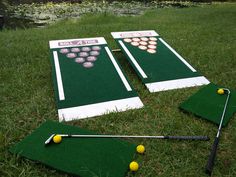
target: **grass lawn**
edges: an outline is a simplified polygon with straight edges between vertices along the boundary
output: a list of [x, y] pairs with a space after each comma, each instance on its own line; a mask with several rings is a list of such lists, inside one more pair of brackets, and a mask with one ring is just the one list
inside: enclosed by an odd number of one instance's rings
[[[58, 120], [53, 91], [48, 41], [55, 39], [61, 39], [104, 36], [112, 48], [118, 48], [110, 35], [110, 31], [143, 30], [154, 29], [194, 67], [212, 82], [236, 90], [236, 3], [221, 4], [205, 5], [201, 7], [195, 7], [180, 9], [171, 8], [165, 9], [158, 9], [148, 12], [141, 16], [131, 17], [119, 17], [108, 15], [88, 15], [78, 20], [70, 20], [61, 22], [42, 29], [31, 29], [11, 31], [7, 30], [0, 32], [0, 93], [1, 97], [0, 104], [0, 176], [6, 177], [11, 176], [45, 176], [58, 177], [67, 175], [34, 162], [14, 156], [8, 152], [8, 148], [29, 134], [47, 119]], [[127, 177], [186, 176], [205, 176], [204, 169], [217, 130], [217, 126], [194, 116], [183, 113], [178, 109], [178, 105], [199, 89], [199, 87], [183, 89], [150, 94], [145, 88], [125, 59], [122, 54], [117, 53], [116, 55], [132, 83], [145, 105], [143, 109], [111, 114], [92, 119], [93, 118], [67, 123], [87, 128], [105, 134], [174, 135], [209, 135], [211, 141], [207, 142], [155, 140], [128, 140], [138, 144], [143, 143], [147, 150], [145, 155], [138, 158], [141, 168], [136, 174], [128, 173]], [[213, 176], [236, 176], [236, 115], [223, 130], [214, 169]]]

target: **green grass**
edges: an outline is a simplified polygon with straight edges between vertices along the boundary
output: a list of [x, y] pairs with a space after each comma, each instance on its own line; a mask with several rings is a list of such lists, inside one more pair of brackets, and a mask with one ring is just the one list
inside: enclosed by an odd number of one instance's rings
[[[42, 29], [31, 29], [11, 31], [7, 30], [0, 32], [0, 93], [1, 97], [0, 104], [0, 176], [26, 176], [30, 177], [35, 176], [67, 176], [67, 175], [34, 162], [14, 156], [8, 152], [8, 148], [25, 137], [47, 119], [58, 120], [53, 91], [48, 41], [55, 39], [59, 39], [104, 36], [112, 48], [117, 47], [110, 34], [111, 31], [139, 30], [154, 29], [192, 65], [212, 82], [234, 89], [236, 88], [236, 30], [235, 26], [236, 16], [236, 3], [227, 4], [227, 3], [180, 9], [170, 8], [151, 11], [142, 16], [130, 17], [119, 17], [108, 15], [88, 15], [77, 21], [64, 21]], [[143, 109], [111, 114], [92, 119], [69, 122], [68, 124], [90, 129], [104, 134], [175, 135], [210, 135], [211, 141], [207, 142], [196, 142], [156, 140], [128, 140], [137, 144], [143, 143], [147, 150], [145, 155], [137, 158], [142, 168], [134, 175], [128, 172], [128, 177], [185, 176], [205, 176], [204, 169], [213, 140], [217, 130], [217, 126], [209, 122], [199, 119], [192, 115], [184, 114], [178, 109], [178, 105], [199, 89], [199, 87], [169, 91], [158, 93], [149, 93], [141, 83], [125, 59], [123, 55], [116, 53], [117, 57], [145, 105]], [[236, 120], [234, 116], [227, 127], [223, 129], [214, 170], [213, 176], [236, 176]]]

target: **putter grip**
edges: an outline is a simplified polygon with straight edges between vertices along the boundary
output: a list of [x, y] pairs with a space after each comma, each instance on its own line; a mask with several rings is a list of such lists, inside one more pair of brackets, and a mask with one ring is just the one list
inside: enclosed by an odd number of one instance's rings
[[211, 174], [213, 169], [215, 157], [216, 157], [216, 153], [219, 141], [219, 139], [217, 136], [214, 141], [210, 155], [206, 166], [206, 174], [212, 175]]
[[168, 136], [165, 138], [169, 139], [184, 140], [201, 140], [208, 141], [209, 139], [209, 137], [207, 136]]

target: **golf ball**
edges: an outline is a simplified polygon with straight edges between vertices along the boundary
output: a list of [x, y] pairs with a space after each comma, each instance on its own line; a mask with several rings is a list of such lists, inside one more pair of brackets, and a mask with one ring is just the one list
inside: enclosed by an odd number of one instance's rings
[[91, 62], [87, 62], [83, 63], [83, 66], [86, 68], [90, 68], [94, 66], [95, 65]]
[[69, 58], [75, 58], [77, 55], [74, 53], [68, 53], [66, 56]]
[[136, 148], [136, 150], [139, 154], [143, 154], [145, 151], [145, 147], [142, 145], [138, 145]]
[[132, 38], [132, 41], [137, 42], [141, 41], [140, 40], [139, 38]]
[[156, 53], [156, 50], [152, 49], [149, 49], [146, 51], [152, 54]]
[[136, 161], [132, 161], [129, 165], [130, 170], [134, 172], [138, 170], [139, 166], [139, 165]]
[[139, 46], [139, 43], [137, 42], [131, 42], [131, 45], [135, 46]]
[[148, 49], [146, 48], [148, 47], [140, 45], [139, 48], [139, 49], [144, 50]]
[[157, 42], [153, 41], [149, 41], [149, 44], [152, 45], [157, 45]]
[[99, 46], [94, 46], [93, 45], [92, 50], [97, 51], [101, 50], [101, 47]]
[[92, 51], [91, 50], [90, 55], [94, 56], [98, 56], [99, 55], [99, 51]]
[[153, 37], [150, 37], [149, 40], [153, 41], [157, 41], [157, 38]]
[[139, 42], [140, 45], [147, 45], [147, 42], [143, 41]]
[[125, 38], [124, 41], [128, 43], [132, 42], [132, 39], [128, 38]]
[[69, 49], [64, 48], [60, 50], [60, 53], [64, 54], [69, 53]]
[[156, 46], [154, 45], [148, 45], [148, 48], [152, 49], [156, 49]]
[[89, 56], [88, 58], [87, 56], [87, 61], [92, 62], [96, 61], [98, 59], [94, 56]]
[[217, 93], [221, 95], [224, 94], [224, 89], [221, 88], [217, 90]]
[[141, 40], [144, 41], [148, 41], [148, 38], [146, 37], [141, 37]]
[[85, 61], [85, 59], [81, 57], [77, 57], [79, 58], [75, 58], [75, 62], [80, 63], [86, 62]]
[[81, 57], [86, 57], [90, 55], [86, 52], [80, 52], [79, 55]]
[[59, 135], [55, 135], [53, 138], [53, 142], [57, 144], [61, 142], [62, 141], [62, 137]]
[[83, 52], [87, 52], [92, 50], [91, 49], [90, 47], [82, 47], [81, 51], [82, 50]]
[[71, 52], [80, 52], [80, 49], [78, 48], [71, 48]]

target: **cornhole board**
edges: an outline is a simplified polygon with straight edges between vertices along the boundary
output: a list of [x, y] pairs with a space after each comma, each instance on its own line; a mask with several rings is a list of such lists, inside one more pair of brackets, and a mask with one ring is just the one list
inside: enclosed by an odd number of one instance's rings
[[88, 130], [77, 127], [69, 126], [61, 123], [57, 123], [52, 121], [47, 121], [41, 125], [41, 126], [28, 136], [23, 139], [22, 141], [15, 145], [10, 148], [10, 152], [29, 159], [35, 161], [40, 162], [44, 164], [57, 170], [82, 177], [103, 177], [107, 176], [112, 177], [124, 177], [127, 173], [129, 164], [133, 159], [135, 155], [136, 149], [136, 145], [129, 143], [129, 142], [117, 139], [107, 138], [100, 139], [98, 138], [63, 138], [60, 144], [51, 143], [45, 147], [44, 143], [50, 136], [50, 135], [55, 133], [66, 134], [97, 134]]
[[101, 115], [111, 112], [116, 112], [139, 108], [143, 107], [143, 104], [135, 91], [132, 87], [122, 70], [120, 66], [107, 45], [107, 43], [103, 37], [99, 37], [97, 38], [84, 38], [78, 39], [54, 40], [49, 42], [50, 48], [50, 57], [52, 65], [52, 73], [54, 84], [54, 88], [59, 117], [59, 121], [69, 121], [75, 119], [79, 119]]
[[139, 31], [117, 32], [113, 32], [111, 33], [113, 37], [116, 41], [125, 55], [129, 62], [150, 92], [156, 92], [174, 89], [181, 88], [196, 86], [204, 85], [210, 83], [207, 79], [199, 73], [182, 57], [161, 37], [153, 30], [147, 31]]
[[[219, 88], [223, 88], [225, 87], [218, 86], [212, 83], [211, 83], [206, 86], [202, 88], [197, 92], [193, 95], [191, 96], [179, 106], [179, 108], [186, 112], [189, 112], [194, 114], [199, 117], [210, 121], [219, 125], [223, 111], [225, 103], [227, 98], [227, 94], [221, 95], [217, 94], [218, 87]], [[236, 111], [236, 91], [230, 89], [231, 92], [227, 108], [225, 114], [224, 120], [222, 125], [225, 126], [227, 125], [230, 119], [234, 114]]]

